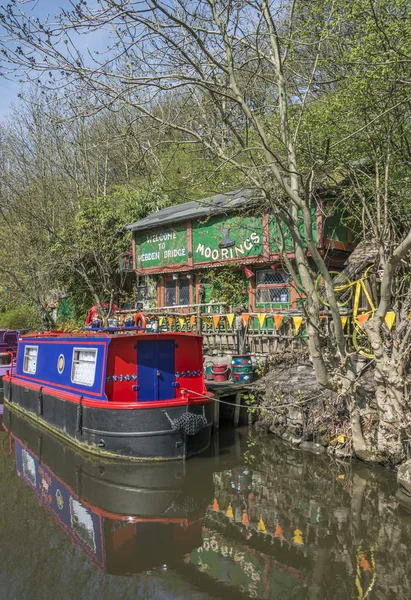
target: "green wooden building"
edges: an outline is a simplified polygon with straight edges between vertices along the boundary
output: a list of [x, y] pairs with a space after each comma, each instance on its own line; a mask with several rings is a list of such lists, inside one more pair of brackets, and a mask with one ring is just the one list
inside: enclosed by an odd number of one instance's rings
[[[244, 301], [252, 311], [293, 308], [298, 306], [299, 296], [286, 271], [282, 268], [277, 224], [274, 217], [261, 209], [261, 202], [254, 200], [254, 191], [243, 189], [201, 200], [172, 206], [159, 211], [128, 226], [133, 235], [133, 268], [137, 275], [138, 299], [146, 306], [184, 306], [209, 302], [216, 299], [211, 297], [208, 276], [211, 269], [220, 269], [228, 266], [242, 274]], [[354, 247], [350, 228], [345, 223], [344, 215], [334, 212], [326, 217], [323, 206], [320, 202], [313, 213], [313, 236], [320, 251], [324, 253], [331, 268], [339, 270]], [[290, 236], [285, 232], [285, 241], [288, 257], [294, 258]]]

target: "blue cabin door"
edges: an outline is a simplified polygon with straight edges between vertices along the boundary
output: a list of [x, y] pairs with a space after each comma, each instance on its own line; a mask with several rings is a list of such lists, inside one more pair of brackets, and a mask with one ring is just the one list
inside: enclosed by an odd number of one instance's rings
[[173, 384], [175, 381], [175, 344], [174, 340], [139, 340], [137, 344], [137, 367], [138, 401], [166, 400], [175, 398], [175, 388]]

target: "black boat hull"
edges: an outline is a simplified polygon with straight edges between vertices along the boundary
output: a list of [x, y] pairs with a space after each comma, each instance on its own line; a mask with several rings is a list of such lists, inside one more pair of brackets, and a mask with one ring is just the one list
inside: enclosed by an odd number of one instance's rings
[[[209, 446], [211, 434], [211, 402], [183, 404], [159, 408], [120, 409], [95, 407], [77, 402], [72, 402], [41, 390], [34, 389], [4, 380], [4, 399], [9, 409], [21, 411], [40, 425], [50, 429], [70, 442], [94, 454], [140, 460], [175, 460], [187, 458], [206, 450]], [[200, 416], [204, 416], [207, 423], [193, 435], [189, 435], [183, 431], [173, 429], [170, 420], [174, 421], [186, 412]]]

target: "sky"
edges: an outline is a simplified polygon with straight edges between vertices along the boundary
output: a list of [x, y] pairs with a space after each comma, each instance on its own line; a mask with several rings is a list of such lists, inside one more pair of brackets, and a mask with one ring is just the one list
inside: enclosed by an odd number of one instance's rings
[[[27, 89], [28, 84], [23, 84], [3, 78], [0, 78], [0, 122], [6, 120], [12, 116], [12, 104], [17, 105], [22, 101], [18, 98], [18, 94]], [[26, 14], [43, 19], [48, 16], [52, 17], [60, 12], [59, 9], [71, 9], [76, 0], [62, 0], [32, 0], [20, 4]], [[107, 44], [97, 32], [86, 36], [81, 36], [78, 43], [76, 44], [79, 49], [83, 46], [85, 50], [92, 42], [94, 50]], [[3, 33], [0, 26], [0, 36]], [[93, 2], [88, 2], [89, 7]]]

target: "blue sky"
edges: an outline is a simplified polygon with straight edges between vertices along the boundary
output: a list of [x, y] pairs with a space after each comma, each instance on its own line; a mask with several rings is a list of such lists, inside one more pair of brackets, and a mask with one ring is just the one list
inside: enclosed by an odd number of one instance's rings
[[[44, 19], [48, 16], [52, 17], [59, 13], [61, 8], [70, 9], [76, 0], [71, 3], [69, 0], [33, 0], [30, 2], [25, 2], [20, 5], [23, 11], [29, 16], [38, 17]], [[22, 84], [17, 81], [11, 81], [1, 77], [0, 82], [1, 86], [0, 101], [0, 121], [3, 121], [12, 115], [12, 102], [17, 106], [20, 101], [17, 95], [26, 89], [27, 84]], [[106, 44], [105, 39], [95, 31], [95, 33], [80, 37], [78, 47], [86, 49], [92, 42], [93, 48], [97, 49]], [[93, 2], [88, 2], [89, 7]], [[2, 34], [0, 25], [0, 35]]]

